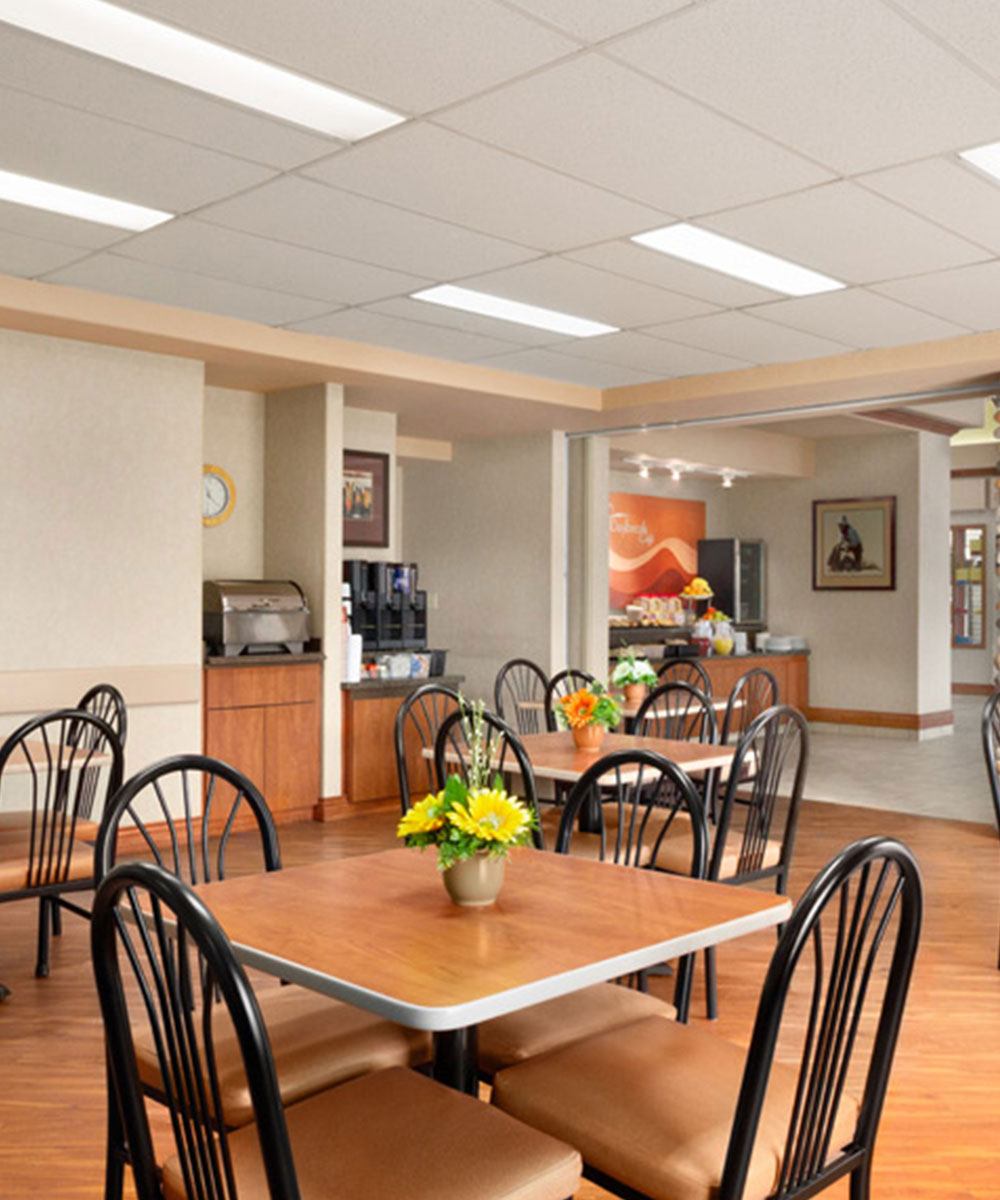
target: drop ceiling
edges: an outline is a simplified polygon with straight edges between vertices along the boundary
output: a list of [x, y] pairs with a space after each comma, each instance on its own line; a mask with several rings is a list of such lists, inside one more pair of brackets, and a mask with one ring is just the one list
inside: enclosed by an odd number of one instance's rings
[[[1000, 138], [1000, 6], [981, 0], [587, 0], [213, 0], [137, 0], [122, 5], [401, 111], [406, 123], [351, 146], [0, 24], [0, 167], [179, 214], [156, 230], [137, 235], [0, 203], [0, 272], [601, 389], [946, 338], [1000, 328], [1000, 187], [957, 159], [957, 151]], [[795, 299], [642, 249], [629, 236], [678, 220], [690, 221], [846, 281], [843, 291]], [[439, 283], [453, 283], [617, 325], [621, 332], [580, 340], [422, 304], [409, 294]]]

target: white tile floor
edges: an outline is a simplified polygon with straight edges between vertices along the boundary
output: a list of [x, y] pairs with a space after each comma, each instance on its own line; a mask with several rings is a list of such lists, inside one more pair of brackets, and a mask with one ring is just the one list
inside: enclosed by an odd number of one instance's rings
[[807, 798], [994, 825], [995, 821], [980, 741], [980, 716], [984, 701], [981, 697], [954, 696], [955, 734], [921, 742], [902, 739], [814, 732], [811, 739], [811, 753], [804, 794]]

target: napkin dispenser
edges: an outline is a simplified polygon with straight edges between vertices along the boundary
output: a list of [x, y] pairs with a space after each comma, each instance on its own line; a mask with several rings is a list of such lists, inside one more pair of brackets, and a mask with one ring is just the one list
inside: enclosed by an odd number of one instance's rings
[[280, 653], [301, 654], [309, 637], [309, 609], [303, 590], [293, 581], [220, 580], [205, 582], [203, 586], [203, 636], [211, 654], [227, 657], [259, 653]]

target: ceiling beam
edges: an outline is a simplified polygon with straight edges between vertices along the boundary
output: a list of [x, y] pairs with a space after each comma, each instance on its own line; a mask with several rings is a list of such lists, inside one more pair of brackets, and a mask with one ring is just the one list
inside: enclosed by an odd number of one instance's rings
[[966, 425], [904, 408], [895, 408], [890, 407], [883, 409], [872, 409], [862, 412], [851, 414], [856, 419], [887, 425], [936, 434], [949, 438], [968, 426]]

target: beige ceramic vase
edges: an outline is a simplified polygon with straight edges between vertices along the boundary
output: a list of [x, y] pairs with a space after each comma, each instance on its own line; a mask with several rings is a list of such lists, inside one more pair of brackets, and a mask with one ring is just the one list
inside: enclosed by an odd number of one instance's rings
[[624, 685], [623, 691], [626, 704], [630, 705], [639, 705], [646, 698], [647, 692], [647, 685], [642, 683], [633, 683]]
[[598, 724], [591, 724], [580, 728], [573, 728], [572, 733], [575, 745], [579, 750], [587, 752], [598, 752], [606, 731], [604, 725]]
[[494, 903], [501, 889], [504, 876], [505, 858], [494, 858], [482, 852], [458, 862], [443, 872], [444, 885], [453, 903], [466, 907], [483, 907]]

